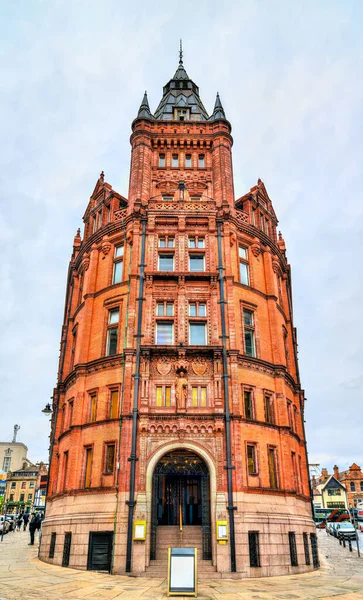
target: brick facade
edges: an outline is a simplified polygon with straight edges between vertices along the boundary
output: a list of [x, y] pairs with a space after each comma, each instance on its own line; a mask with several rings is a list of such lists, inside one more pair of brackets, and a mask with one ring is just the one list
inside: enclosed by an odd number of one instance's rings
[[[172, 112], [150, 114], [146, 96], [132, 125], [130, 182], [128, 200], [114, 191], [101, 174], [84, 215], [84, 236], [76, 235], [69, 269], [58, 381], [54, 394], [53, 445], [48, 501], [40, 557], [61, 565], [65, 532], [73, 532], [69, 566], [86, 569], [90, 532], [109, 531], [113, 533], [112, 573], [125, 572], [130, 485], [130, 464], [135, 371], [140, 361], [136, 450], [135, 505], [134, 519], [147, 520], [146, 542], [132, 542], [132, 572], [142, 574], [150, 560], [153, 471], [161, 458], [172, 450], [186, 449], [202, 458], [209, 470], [212, 559], [220, 575], [230, 573], [230, 542], [221, 545], [215, 538], [215, 521], [228, 519], [227, 503], [225, 394], [223, 384], [227, 377], [231, 418], [231, 447], [236, 559], [238, 577], [304, 572], [314, 568], [305, 561], [303, 533], [314, 534], [304, 436], [304, 394], [300, 385], [296, 353], [296, 334], [292, 318], [291, 277], [284, 241], [276, 232], [277, 220], [264, 184], [260, 180], [244, 197], [234, 200], [231, 128], [218, 98], [213, 115], [206, 119], [196, 85], [188, 78], [181, 63], [175, 76], [163, 90]], [[226, 325], [227, 371], [224, 373], [217, 228], [221, 224]], [[259, 532], [260, 568], [250, 566], [248, 531]], [[145, 270], [143, 300], [139, 300], [143, 222], [146, 223]], [[291, 566], [288, 532], [296, 532], [298, 566]], [[53, 558], [48, 558], [52, 534], [57, 533]], [[140, 354], [137, 350], [138, 318], [141, 313]], [[186, 106], [185, 121], [177, 111], [179, 106]], [[179, 86], [181, 97], [174, 93]]]

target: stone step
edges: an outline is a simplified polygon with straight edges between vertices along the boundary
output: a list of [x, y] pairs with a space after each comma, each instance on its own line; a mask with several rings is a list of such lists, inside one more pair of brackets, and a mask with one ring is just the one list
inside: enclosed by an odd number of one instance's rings
[[[141, 574], [141, 577], [146, 577], [167, 579], [167, 568], [160, 570], [150, 571], [149, 568]], [[200, 572], [198, 569], [198, 580], [221, 579], [221, 573], [216, 572], [210, 573], [212, 572]]]

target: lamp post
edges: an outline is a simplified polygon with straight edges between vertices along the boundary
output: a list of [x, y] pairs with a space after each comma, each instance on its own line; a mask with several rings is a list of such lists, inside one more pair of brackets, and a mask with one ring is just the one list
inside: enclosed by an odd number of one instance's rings
[[[44, 511], [44, 515], [45, 515], [46, 505], [48, 492], [48, 488], [50, 472], [52, 455], [53, 445], [53, 441], [52, 428], [51, 426], [50, 439], [49, 452], [48, 471], [48, 475], [47, 479], [46, 488]], [[47, 403], [44, 408], [41, 412], [47, 416], [52, 415], [53, 411], [53, 410], [50, 403]], [[53, 419], [50, 419], [50, 423], [51, 421]]]

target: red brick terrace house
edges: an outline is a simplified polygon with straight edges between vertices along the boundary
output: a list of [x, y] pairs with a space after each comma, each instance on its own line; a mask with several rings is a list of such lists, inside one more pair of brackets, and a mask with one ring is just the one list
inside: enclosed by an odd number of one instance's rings
[[292, 306], [291, 275], [283, 237], [277, 234], [277, 216], [262, 180], [239, 199], [234, 194], [231, 127], [218, 94], [212, 114], [207, 114], [196, 85], [187, 74], [181, 57], [176, 73], [164, 87], [159, 106], [152, 115], [146, 93], [132, 126], [130, 184], [127, 198], [114, 191], [101, 173], [84, 214], [84, 235], [76, 234], [68, 275], [58, 379], [53, 405], [53, 444], [47, 504], [40, 555], [43, 561], [83, 569], [105, 569], [111, 572], [165, 576], [167, 545], [198, 546], [201, 577], [254, 577], [306, 572], [318, 566], [304, 432], [304, 393], [300, 384]]

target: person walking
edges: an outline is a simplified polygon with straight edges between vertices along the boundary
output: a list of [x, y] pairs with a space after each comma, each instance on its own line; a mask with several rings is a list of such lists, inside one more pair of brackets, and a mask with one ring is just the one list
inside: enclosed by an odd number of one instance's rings
[[26, 531], [29, 519], [29, 512], [28, 514], [27, 512], [23, 514], [23, 530]]
[[22, 514], [19, 514], [16, 521], [16, 527], [17, 531], [20, 531], [23, 520], [22, 518]]
[[37, 518], [34, 512], [31, 515], [31, 519], [29, 525], [30, 539], [30, 543], [27, 545], [34, 545], [34, 539], [35, 531], [37, 527]]

